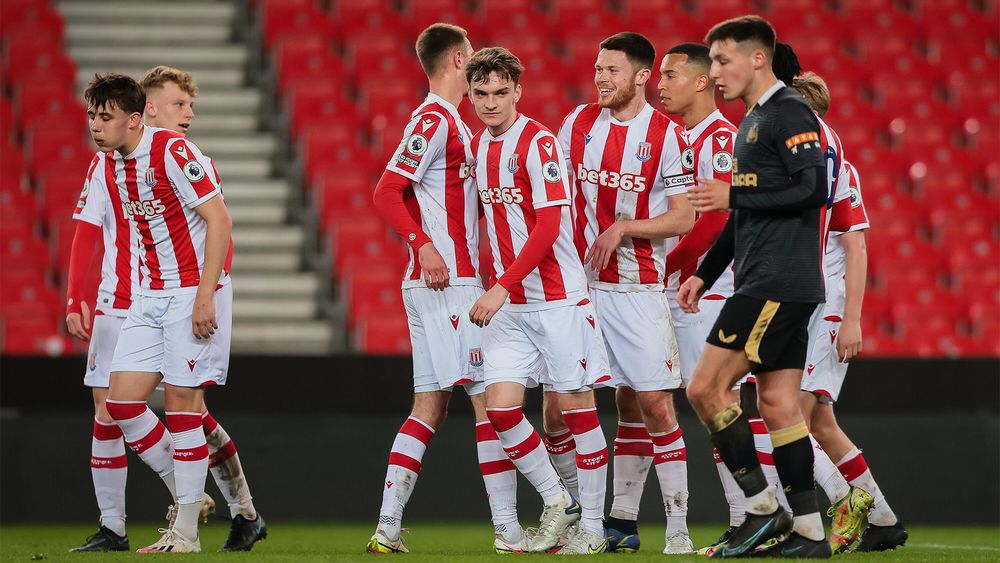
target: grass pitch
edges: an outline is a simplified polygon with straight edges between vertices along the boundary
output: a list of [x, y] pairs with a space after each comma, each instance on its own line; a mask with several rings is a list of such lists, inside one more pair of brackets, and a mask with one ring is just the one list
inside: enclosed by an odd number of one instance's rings
[[[274, 522], [269, 524], [269, 539], [259, 543], [251, 553], [214, 553], [228, 535], [227, 523], [212, 523], [201, 528], [203, 553], [188, 556], [156, 555], [146, 557], [156, 559], [188, 559], [200, 561], [234, 561], [289, 562], [370, 560], [373, 556], [364, 554], [364, 547], [372, 532], [371, 524], [342, 523], [310, 524]], [[892, 552], [873, 554], [850, 554], [837, 558], [846, 561], [989, 561], [1000, 562], [1000, 527], [912, 527], [906, 547]], [[68, 549], [81, 543], [97, 527], [88, 525], [5, 525], [0, 528], [0, 562], [53, 561], [94, 562], [135, 560], [145, 558], [135, 553], [99, 553], [69, 554]], [[401, 557], [407, 562], [423, 562], [480, 561], [496, 557], [492, 552], [492, 529], [481, 523], [433, 523], [413, 522], [411, 531], [405, 536], [412, 553]], [[624, 558], [629, 563], [652, 561], [704, 561], [700, 556], [660, 556], [663, 545], [662, 527], [650, 523], [641, 529], [643, 541], [640, 553], [632, 555], [606, 555], [601, 558]], [[157, 540], [156, 524], [129, 523], [132, 550]], [[694, 526], [691, 531], [696, 547], [713, 541], [724, 528], [720, 526]], [[553, 555], [531, 555], [534, 560]]]

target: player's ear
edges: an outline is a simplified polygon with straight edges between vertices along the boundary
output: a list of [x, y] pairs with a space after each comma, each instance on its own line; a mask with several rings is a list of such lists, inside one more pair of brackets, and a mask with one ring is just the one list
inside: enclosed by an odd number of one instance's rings
[[514, 93], [514, 103], [518, 102], [520, 98], [522, 93], [522, 89], [520, 83], [518, 83], [515, 88]]
[[156, 108], [152, 101], [147, 100], [145, 104], [144, 113], [149, 115], [155, 118], [157, 113]]
[[135, 112], [129, 115], [128, 126], [131, 129], [137, 128], [141, 124], [142, 120], [142, 114], [138, 112]]
[[711, 80], [707, 74], [700, 74], [696, 79], [696, 91], [699, 92], [705, 91], [706, 89], [711, 87]]
[[651, 75], [651, 70], [644, 68], [639, 70], [639, 71], [636, 75], [636, 84], [641, 86], [647, 83]]

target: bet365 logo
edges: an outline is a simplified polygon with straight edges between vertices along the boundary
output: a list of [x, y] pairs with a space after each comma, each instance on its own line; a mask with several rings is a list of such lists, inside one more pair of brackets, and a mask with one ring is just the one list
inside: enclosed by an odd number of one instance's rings
[[162, 203], [160, 199], [155, 199], [151, 200], [137, 201], [131, 200], [122, 202], [123, 213], [130, 219], [135, 219], [154, 216], [161, 214], [165, 211], [165, 207]]

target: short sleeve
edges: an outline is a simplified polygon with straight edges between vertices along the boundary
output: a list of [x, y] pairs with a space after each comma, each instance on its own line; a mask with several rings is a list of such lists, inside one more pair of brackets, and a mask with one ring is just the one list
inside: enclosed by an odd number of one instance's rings
[[714, 132], [707, 141], [711, 144], [710, 151], [710, 169], [713, 178], [730, 184], [732, 183], [733, 159], [733, 150], [736, 133], [725, 129]]
[[565, 167], [569, 174], [574, 174], [574, 166], [571, 160], [569, 149], [571, 147], [572, 129], [576, 117], [583, 106], [579, 106], [578, 108], [566, 116], [563, 121], [558, 134], [558, 144], [567, 149], [564, 154]]
[[100, 155], [95, 155], [89, 167], [79, 199], [72, 218], [90, 223], [100, 227], [104, 224], [110, 200], [104, 179], [103, 170], [99, 170], [104, 162]]
[[870, 225], [861, 194], [860, 180], [856, 170], [853, 166], [845, 162], [840, 175], [845, 181], [845, 191], [846, 195], [835, 200], [831, 209], [830, 226], [830, 232], [843, 233], [867, 229]]
[[533, 207], [537, 209], [550, 206], [569, 205], [569, 194], [567, 174], [564, 153], [555, 138], [550, 134], [543, 134], [534, 139], [526, 157], [527, 163], [527, 169], [531, 184], [532, 199]]
[[406, 126], [403, 137], [392, 157], [386, 166], [386, 170], [392, 171], [419, 183], [430, 166], [437, 160], [445, 155], [448, 135], [448, 123], [440, 114], [433, 112], [417, 113]]
[[805, 103], [797, 101], [787, 101], [781, 105], [775, 115], [775, 135], [776, 149], [781, 157], [789, 176], [808, 168], [825, 166], [819, 131], [820, 125], [817, 117]]
[[695, 182], [694, 168], [689, 160], [687, 166], [684, 159], [688, 157], [690, 146], [678, 127], [671, 127], [666, 130], [660, 162], [659, 177], [662, 181], [666, 197], [687, 193], [689, 187], [693, 186]]
[[195, 208], [222, 192], [220, 186], [216, 179], [216, 173], [213, 164], [196, 146], [185, 139], [175, 138], [167, 146], [164, 158], [166, 172], [172, 185], [177, 191], [181, 200], [186, 207]]

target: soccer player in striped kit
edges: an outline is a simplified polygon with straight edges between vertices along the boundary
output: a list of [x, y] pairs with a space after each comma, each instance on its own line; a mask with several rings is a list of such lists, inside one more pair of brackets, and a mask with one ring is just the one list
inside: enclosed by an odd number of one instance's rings
[[[686, 522], [688, 497], [686, 451], [673, 403], [673, 391], [682, 386], [681, 369], [667, 297], [664, 293], [665, 257], [680, 236], [690, 231], [696, 214], [684, 195], [694, 180], [693, 168], [683, 166], [682, 157], [687, 147], [682, 129], [646, 102], [645, 89], [655, 62], [655, 49], [648, 39], [637, 33], [621, 32], [602, 41], [594, 69], [598, 102], [579, 106], [566, 117], [559, 133], [560, 144], [568, 149], [567, 166], [572, 176], [574, 240], [579, 257], [588, 264], [590, 292], [605, 339], [618, 406], [619, 423], [614, 453], [614, 500], [607, 523], [609, 543], [615, 551], [635, 551], [640, 547], [636, 522], [643, 485], [651, 463], [655, 466], [666, 514], [666, 554], [693, 552]], [[563, 425], [551, 414], [546, 421], [549, 433]]]
[[205, 386], [226, 383], [230, 342], [232, 289], [224, 267], [231, 236], [231, 221], [209, 162], [194, 145], [175, 132], [143, 125], [142, 120], [146, 99], [140, 85], [131, 78], [116, 74], [97, 76], [85, 91], [91, 135], [103, 154], [94, 165], [94, 174], [101, 174], [128, 221], [140, 250], [140, 285], [122, 327], [110, 369], [111, 377], [106, 409], [118, 424], [126, 442], [162, 441], [149, 433], [159, 423], [146, 405], [147, 397], [162, 380], [165, 385], [166, 417], [171, 440], [178, 512], [172, 525], [157, 542], [139, 552], [199, 552], [198, 521], [209, 462], [201, 414]]
[[403, 513], [421, 469], [421, 459], [436, 429], [444, 422], [453, 387], [462, 385], [468, 393], [476, 416], [477, 452], [491, 510], [495, 532], [494, 550], [499, 553], [527, 551], [527, 539], [518, 521], [516, 509], [516, 473], [486, 415], [484, 396], [482, 330], [468, 319], [467, 312], [483, 293], [478, 267], [479, 200], [470, 172], [472, 133], [462, 121], [457, 108], [469, 90], [464, 69], [473, 51], [464, 29], [440, 22], [423, 30], [416, 43], [417, 56], [428, 77], [430, 94], [411, 116], [402, 141], [389, 161], [375, 191], [374, 202], [380, 213], [408, 246], [411, 258], [401, 285], [413, 352], [414, 407], [393, 442], [382, 490], [382, 503], [377, 527], [366, 548], [370, 553], [408, 552], [400, 532]]
[[[607, 544], [603, 522], [608, 452], [595, 407], [593, 385], [607, 375], [607, 361], [596, 312], [587, 295], [586, 275], [572, 241], [569, 192], [563, 152], [554, 135], [537, 122], [517, 113], [516, 104], [522, 93], [519, 78], [524, 69], [517, 57], [504, 48], [490, 47], [476, 53], [465, 69], [475, 110], [486, 126], [471, 143], [475, 162], [473, 173], [483, 206], [497, 280], [495, 284], [471, 307], [470, 320], [486, 328], [483, 335], [487, 413], [509, 457], [542, 497], [544, 508], [537, 534], [530, 539], [529, 551], [548, 551], [564, 540], [558, 554], [592, 554], [606, 552]], [[525, 388], [541, 382], [556, 393], [558, 406], [575, 442], [579, 502], [569, 494], [549, 459], [540, 437], [522, 413]]]

